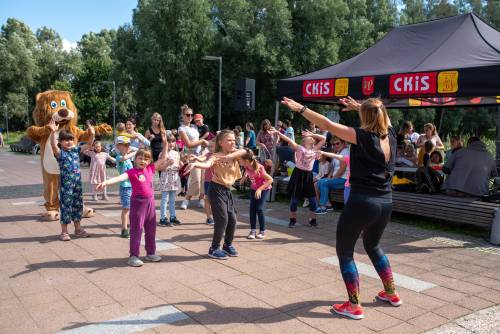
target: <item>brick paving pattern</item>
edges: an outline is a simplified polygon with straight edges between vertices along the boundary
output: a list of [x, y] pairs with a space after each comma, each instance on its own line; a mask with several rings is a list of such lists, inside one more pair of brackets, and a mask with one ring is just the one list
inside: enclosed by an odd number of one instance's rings
[[[52, 333], [117, 319], [156, 308], [170, 305], [187, 315], [186, 319], [167, 324], [160, 323], [140, 333], [422, 333], [433, 329], [437, 333], [446, 333], [446, 325], [457, 333], [493, 333], [494, 327], [485, 328], [483, 332], [475, 326], [474, 313], [480, 310], [479, 318], [498, 319], [500, 299], [500, 250], [477, 239], [443, 235], [393, 223], [384, 235], [382, 246], [389, 256], [394, 272], [437, 285], [420, 292], [399, 288], [404, 304], [397, 309], [375, 300], [374, 296], [382, 287], [378, 279], [361, 275], [361, 297], [367, 318], [359, 322], [332, 315], [331, 304], [346, 300], [345, 288], [338, 267], [320, 260], [335, 255], [335, 233], [337, 213], [319, 216], [320, 229], [311, 229], [305, 226], [307, 210], [299, 210], [298, 228], [292, 230], [278, 224], [268, 224], [267, 240], [247, 240], [248, 226], [248, 200], [237, 199], [239, 221], [235, 241], [240, 257], [221, 262], [206, 257], [213, 229], [205, 224], [202, 209], [177, 210], [177, 216], [184, 224], [171, 228], [157, 228], [157, 238], [175, 244], [178, 248], [167, 247], [158, 253], [164, 258], [160, 263], [147, 263], [141, 268], [127, 267], [128, 241], [120, 238], [118, 195], [112, 190], [111, 201], [94, 203], [85, 195], [86, 203], [96, 209], [97, 215], [82, 222], [92, 237], [64, 242], [56, 240], [60, 229], [58, 222], [40, 222], [41, 178], [37, 156], [0, 152], [0, 333]], [[287, 206], [282, 203], [269, 203], [267, 215], [277, 220], [287, 220]], [[361, 263], [371, 263], [358, 242], [355, 258]]]

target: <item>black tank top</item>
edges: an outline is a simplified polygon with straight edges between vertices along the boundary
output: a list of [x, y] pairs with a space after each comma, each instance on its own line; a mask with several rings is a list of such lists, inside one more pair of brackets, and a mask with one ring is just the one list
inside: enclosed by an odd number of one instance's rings
[[161, 134], [160, 132], [156, 133], [153, 130], [151, 126], [149, 129], [150, 134], [153, 134], [154, 136], [154, 137], [151, 141], [150, 139], [151, 146], [151, 150], [154, 151], [161, 151], [162, 149], [162, 141]]

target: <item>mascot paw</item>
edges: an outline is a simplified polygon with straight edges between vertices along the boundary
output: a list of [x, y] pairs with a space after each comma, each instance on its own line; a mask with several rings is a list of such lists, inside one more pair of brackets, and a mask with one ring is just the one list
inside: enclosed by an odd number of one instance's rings
[[42, 220], [45, 221], [54, 221], [59, 220], [59, 212], [57, 211], [47, 211], [46, 213], [42, 214]]
[[99, 127], [100, 132], [103, 134], [111, 134], [113, 132], [113, 128], [110, 125], [106, 124], [101, 124]]
[[82, 217], [85, 218], [89, 218], [95, 216], [95, 210], [91, 208], [87, 207], [84, 207], [83, 212], [83, 213]]

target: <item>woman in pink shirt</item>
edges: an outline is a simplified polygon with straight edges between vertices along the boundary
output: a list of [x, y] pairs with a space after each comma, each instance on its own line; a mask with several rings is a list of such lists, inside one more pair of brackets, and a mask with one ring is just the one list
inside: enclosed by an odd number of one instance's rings
[[289, 146], [295, 151], [295, 167], [289, 181], [287, 191], [291, 197], [290, 210], [290, 215], [289, 228], [295, 227], [296, 221], [296, 214], [298, 201], [304, 198], [309, 199], [310, 219], [308, 224], [312, 227], [318, 227], [315, 214], [316, 206], [316, 197], [314, 185], [314, 178], [312, 170], [314, 163], [318, 156], [316, 152], [324, 145], [326, 138], [324, 136], [304, 130], [301, 145], [296, 144], [293, 140], [273, 129], [273, 133], [277, 134], [283, 141], [287, 142]]
[[[251, 149], [246, 149], [246, 154], [240, 159], [240, 163], [245, 169], [245, 173], [243, 177], [240, 181], [240, 184], [244, 184], [247, 178], [250, 178], [251, 182], [250, 203], [250, 213], [249, 211], [251, 229], [247, 239], [265, 239], [265, 215], [264, 217], [265, 204], [268, 198], [273, 180], [271, 176], [266, 171], [264, 166], [258, 163], [254, 154]], [[258, 216], [259, 222], [259, 234], [256, 234], [256, 220]]]
[[[164, 169], [167, 164], [167, 160], [162, 159], [152, 163], [152, 155], [150, 151], [145, 149], [139, 149], [135, 155], [134, 168], [128, 170], [124, 173], [118, 176], [98, 184], [97, 189], [101, 189], [108, 185], [128, 180], [130, 181], [132, 188], [132, 192], [130, 206], [130, 256], [128, 262], [130, 266], [138, 267], [143, 265], [143, 261], [139, 258], [140, 250], [140, 246], [143, 229], [145, 236], [145, 246], [147, 254], [145, 261], [156, 262], [161, 260], [160, 256], [156, 255], [156, 244], [155, 240], [156, 228], [156, 216], [154, 196], [153, 180], [156, 169]], [[168, 146], [166, 142], [166, 134], [162, 132], [162, 141], [163, 145], [162, 156], [166, 156], [168, 152]]]

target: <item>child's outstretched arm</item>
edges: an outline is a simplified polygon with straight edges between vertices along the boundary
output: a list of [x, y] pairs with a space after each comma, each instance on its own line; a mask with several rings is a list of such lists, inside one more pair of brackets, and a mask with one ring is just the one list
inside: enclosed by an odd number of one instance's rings
[[51, 132], [50, 135], [50, 142], [54, 155], [54, 156], [59, 157], [60, 153], [60, 150], [58, 146], [57, 145], [55, 134], [59, 127], [55, 122], [55, 121], [51, 119], [49, 122], [48, 126]]
[[245, 149], [238, 149], [228, 154], [224, 155], [215, 154], [216, 157], [220, 159], [229, 160], [239, 159], [244, 156], [247, 152]]
[[189, 173], [192, 169], [196, 168], [207, 169], [211, 167], [216, 159], [215, 155], [214, 157], [213, 155], [211, 158], [204, 162], [196, 162], [187, 164], [187, 166], [184, 173], [185, 174]]
[[291, 139], [284, 135], [274, 128], [271, 128], [271, 132], [274, 134], [278, 135], [279, 138], [288, 143], [288, 144], [295, 152], [296, 148], [297, 150], [298, 144], [294, 143], [296, 142], [292, 140]]
[[105, 186], [121, 182], [128, 180], [129, 178], [127, 173], [123, 173], [123, 174], [107, 180], [101, 183], [100, 183], [96, 186], [96, 190], [100, 190], [104, 189]]
[[321, 151], [317, 151], [317, 153], [322, 155], [328, 157], [335, 159], [336, 159], [343, 162], [345, 160], [345, 156], [342, 155], [329, 152]]
[[131, 159], [136, 156], [137, 151], [132, 151], [134, 152], [131, 152], [123, 156], [121, 156], [121, 158], [119, 162], [123, 162], [129, 159]]

